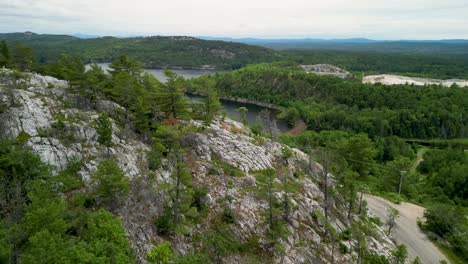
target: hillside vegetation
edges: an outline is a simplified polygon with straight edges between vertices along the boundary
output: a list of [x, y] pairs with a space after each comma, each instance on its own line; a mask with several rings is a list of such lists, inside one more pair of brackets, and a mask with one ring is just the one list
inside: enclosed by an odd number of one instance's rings
[[[468, 110], [468, 89], [459, 87], [396, 85], [392, 86], [364, 84], [356, 80], [344, 80], [336, 77], [315, 75], [306, 73], [289, 64], [261, 64], [251, 65], [236, 71], [223, 73], [190, 80], [189, 91], [201, 92], [201, 88], [211, 83], [222, 97], [241, 98], [284, 106], [281, 117], [293, 124], [301, 119], [307, 124], [308, 130], [296, 136], [285, 134], [280, 137], [284, 143], [315, 155], [337, 175], [342, 175], [346, 182], [352, 182], [352, 187], [365, 192], [377, 193], [396, 201], [406, 199], [429, 207], [426, 215], [428, 222], [423, 228], [442, 237], [451, 243], [453, 250], [463, 259], [468, 259], [468, 249], [464, 232], [468, 224], [467, 211], [468, 157], [459, 138], [467, 138]], [[429, 145], [438, 147], [424, 153], [420, 145], [410, 143], [417, 142], [417, 138]], [[456, 214], [457, 211], [461, 216], [444, 220], [447, 214]], [[413, 138], [407, 142], [405, 138]]]

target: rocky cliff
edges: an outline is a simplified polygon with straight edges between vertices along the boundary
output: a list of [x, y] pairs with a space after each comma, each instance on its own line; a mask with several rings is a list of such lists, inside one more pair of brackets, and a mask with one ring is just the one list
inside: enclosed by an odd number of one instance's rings
[[[93, 187], [93, 182], [90, 176], [96, 169], [98, 163], [107, 157], [107, 150], [98, 144], [95, 123], [99, 113], [105, 112], [113, 117], [113, 145], [109, 151], [131, 182], [130, 195], [114, 212], [122, 221], [139, 261], [146, 264], [145, 256], [154, 244], [170, 239], [174, 251], [181, 255], [192, 252], [195, 246], [194, 237], [208, 232], [223, 209], [219, 201], [228, 193], [232, 198], [232, 206], [236, 221], [228, 227], [239, 241], [244, 242], [255, 236], [261, 250], [269, 253], [275, 263], [330, 263], [332, 258], [337, 263], [354, 263], [357, 258], [355, 238], [341, 239], [334, 248], [327, 230], [328, 225], [333, 226], [339, 234], [348, 232], [351, 224], [347, 216], [342, 197], [337, 192], [331, 203], [328, 221], [316, 216], [324, 213], [324, 193], [319, 184], [323, 175], [322, 166], [316, 162], [309, 163], [309, 156], [296, 149], [291, 149], [292, 155], [286, 161], [282, 160], [283, 145], [265, 138], [251, 135], [250, 130], [239, 123], [231, 120], [215, 120], [209, 127], [204, 127], [201, 122], [190, 121], [191, 125], [200, 127], [199, 131], [190, 137], [190, 147], [183, 161], [190, 166], [194, 186], [207, 188], [207, 193], [202, 202], [208, 209], [207, 215], [186, 235], [160, 236], [154, 222], [163, 212], [165, 193], [157, 187], [170, 180], [171, 166], [168, 162], [156, 171], [149, 170], [146, 154], [150, 147], [117, 118], [127, 111], [113, 102], [101, 100], [94, 109], [77, 108], [73, 97], [67, 94], [67, 82], [35, 74], [24, 74], [19, 81], [11, 78], [8, 69], [0, 72], [0, 138], [15, 139], [22, 138], [43, 160], [52, 166], [55, 174], [65, 169], [72, 160], [79, 159], [85, 162], [78, 173], [84, 182], [84, 192]], [[279, 242], [283, 248], [281, 252], [269, 249], [265, 238], [267, 230], [262, 212], [267, 208], [267, 202], [256, 195], [257, 185], [255, 174], [259, 170], [275, 167], [280, 161], [288, 164], [287, 171], [297, 179], [298, 191], [291, 199], [292, 207], [286, 227], [289, 231], [287, 239]], [[367, 246], [370, 252], [389, 256], [395, 245], [376, 224], [366, 236]], [[242, 255], [237, 253], [221, 258], [221, 263], [250, 263]], [[232, 177], [226, 168], [235, 168], [243, 173]], [[225, 164], [220, 169], [215, 164]]]

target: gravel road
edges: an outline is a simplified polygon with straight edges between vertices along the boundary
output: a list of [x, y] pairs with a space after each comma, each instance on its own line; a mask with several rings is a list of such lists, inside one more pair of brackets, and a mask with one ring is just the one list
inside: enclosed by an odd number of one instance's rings
[[444, 255], [435, 247], [425, 234], [421, 232], [417, 224], [417, 217], [423, 218], [424, 208], [414, 204], [403, 202], [399, 204], [394, 204], [380, 197], [364, 194], [364, 197], [368, 204], [368, 207], [371, 213], [372, 213], [381, 219], [384, 224], [387, 220], [387, 208], [392, 207], [396, 208], [399, 212], [401, 216], [396, 219], [396, 224], [392, 231], [392, 235], [398, 243], [402, 243], [406, 245], [408, 252], [408, 258], [411, 262], [416, 256], [419, 256], [422, 263], [427, 264], [438, 264], [442, 260], [448, 261]]

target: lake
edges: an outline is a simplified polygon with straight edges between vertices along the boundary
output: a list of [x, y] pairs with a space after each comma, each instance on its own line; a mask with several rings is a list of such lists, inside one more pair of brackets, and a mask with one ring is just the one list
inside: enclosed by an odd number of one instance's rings
[[[236, 111], [237, 108], [242, 107], [246, 107], [248, 110], [246, 117], [246, 119], [249, 125], [255, 125], [257, 122], [257, 116], [259, 116], [261, 111], [266, 109], [270, 111], [273, 117], [276, 121], [278, 130], [283, 133], [291, 130], [287, 123], [281, 120], [275, 118], [275, 115], [278, 114], [278, 110], [265, 107], [250, 103], [243, 103], [230, 100], [226, 100], [220, 99], [223, 109], [221, 110], [225, 110], [229, 118], [240, 121], [241, 119], [240, 113]], [[178, 69], [174, 70], [170, 70], [174, 72], [183, 77], [187, 79], [194, 78], [198, 77], [202, 75], [213, 74], [217, 72], [221, 72], [221, 70], [180, 70]], [[167, 80], [164, 74], [164, 69], [150, 69], [148, 68], [144, 70], [155, 76], [159, 81], [164, 82]], [[199, 103], [203, 101], [203, 97], [200, 96], [187, 94], [186, 95], [190, 102], [195, 103]], [[99, 66], [106, 71], [110, 69], [109, 67], [109, 63], [98, 63]], [[89, 69], [90, 65], [86, 65], [86, 69]]]
[[[280, 112], [278, 110], [265, 107], [250, 103], [239, 102], [228, 100], [220, 99], [223, 109], [226, 113], [228, 117], [234, 120], [240, 121], [241, 117], [240, 113], [235, 110], [241, 107], [245, 107], [249, 110], [246, 115], [246, 119], [249, 125], [255, 125], [257, 122], [257, 118], [260, 114], [261, 111], [266, 109], [270, 111], [271, 116], [276, 120], [278, 130], [282, 133], [290, 131], [291, 129], [286, 122], [285, 122], [274, 117]], [[195, 103], [199, 103], [203, 102], [203, 97], [196, 95], [186, 94], [186, 96], [190, 102]], [[267, 125], [264, 121], [264, 128]]]

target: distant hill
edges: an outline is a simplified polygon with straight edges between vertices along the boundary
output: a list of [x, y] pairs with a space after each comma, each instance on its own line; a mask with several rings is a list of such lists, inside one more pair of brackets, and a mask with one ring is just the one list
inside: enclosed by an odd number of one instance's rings
[[5, 40], [10, 43], [17, 42], [30, 46], [34, 49], [39, 62], [49, 62], [55, 60], [63, 53], [70, 53], [78, 55], [86, 62], [108, 62], [113, 60], [123, 53], [127, 54], [145, 63], [146, 67], [177, 68], [202, 68], [235, 69], [248, 64], [278, 60], [280, 56], [273, 50], [261, 47], [238, 43], [204, 40], [192, 37], [180, 36], [165, 37], [161, 36], [122, 38], [111, 37], [89, 38], [82, 38], [66, 35], [59, 35], [37, 34], [30, 32], [23, 33], [8, 33], [0, 34], [0, 40]]
[[364, 38], [330, 39], [309, 38], [295, 39], [272, 39], [250, 38], [232, 38], [200, 37], [203, 39], [228, 41], [263, 46], [275, 49], [322, 49], [331, 50], [354, 51], [392, 52], [419, 54], [425, 54], [432, 55], [434, 52], [447, 54], [464, 53], [468, 53], [468, 40], [462, 39], [428, 40], [375, 40]]

